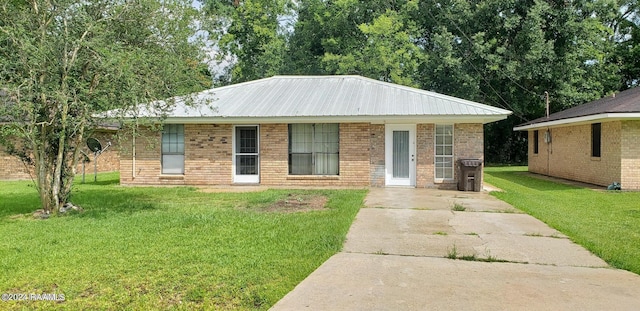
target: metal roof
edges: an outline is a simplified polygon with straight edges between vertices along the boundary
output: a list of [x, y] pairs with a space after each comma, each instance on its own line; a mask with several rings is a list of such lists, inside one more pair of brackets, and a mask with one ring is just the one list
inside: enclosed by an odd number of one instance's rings
[[544, 127], [581, 123], [587, 123], [605, 119], [640, 119], [640, 87], [636, 87], [613, 95], [580, 105], [552, 114], [547, 117], [542, 117], [517, 126], [513, 130], [525, 130]]
[[283, 121], [296, 122], [319, 120], [343, 122], [348, 121], [377, 122], [395, 122], [412, 121], [417, 122], [436, 121], [477, 122], [488, 123], [506, 118], [511, 112], [506, 110], [454, 97], [414, 88], [379, 81], [359, 76], [275, 76], [267, 78], [208, 90], [191, 95], [189, 101], [177, 99], [175, 107], [168, 117], [166, 122], [219, 122], [225, 120], [229, 122], [279, 122]]

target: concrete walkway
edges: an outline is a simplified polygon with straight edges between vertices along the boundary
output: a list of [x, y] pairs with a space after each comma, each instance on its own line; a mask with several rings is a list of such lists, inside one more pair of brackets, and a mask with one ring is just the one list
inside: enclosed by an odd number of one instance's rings
[[640, 276], [626, 271], [611, 268], [602, 260], [535, 218], [519, 212], [509, 205], [492, 197], [485, 192], [479, 193], [424, 189], [374, 188], [369, 193], [349, 232], [342, 252], [332, 257], [274, 306], [272, 310], [559, 310], [640, 310]]

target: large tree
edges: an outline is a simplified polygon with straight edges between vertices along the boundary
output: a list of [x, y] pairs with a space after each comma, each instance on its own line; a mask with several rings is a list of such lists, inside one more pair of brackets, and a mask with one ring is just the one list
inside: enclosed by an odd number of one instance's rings
[[619, 13], [615, 18], [610, 21], [610, 25], [615, 29], [616, 37], [616, 47], [615, 56], [613, 60], [621, 69], [621, 79], [625, 88], [636, 87], [640, 84], [640, 1], [636, 0], [623, 0]]
[[426, 34], [424, 42], [433, 42], [427, 49], [431, 56], [423, 68], [423, 74], [431, 78], [422, 86], [512, 110], [515, 114], [505, 121], [486, 126], [486, 158], [492, 162], [526, 162], [526, 141], [520, 134], [512, 131], [513, 126], [544, 115], [545, 107], [544, 91], [549, 92], [552, 112], [595, 99], [619, 88], [618, 67], [610, 62], [614, 46], [612, 29], [604, 22], [618, 10], [608, 2], [592, 1], [505, 1], [501, 0], [469, 1], [452, 0], [437, 3], [421, 3], [421, 13], [427, 17], [420, 22]]
[[258, 79], [279, 74], [284, 66], [284, 59], [287, 43], [289, 21], [294, 17], [294, 0], [204, 0], [206, 10], [216, 23], [214, 35], [217, 41], [218, 59], [230, 61], [219, 79], [220, 84], [241, 82]]
[[119, 109], [123, 112], [138, 105], [159, 99], [192, 92], [210, 84], [210, 80], [202, 70], [200, 41], [194, 35], [199, 13], [189, 0], [140, 0], [134, 1], [112, 0], [81, 1], [69, 0], [7, 0], [0, 4], [0, 112], [2, 119], [2, 141], [10, 152], [20, 157], [34, 168], [35, 180], [43, 208], [48, 213], [56, 213], [62, 205], [69, 201], [80, 150], [88, 133], [97, 125], [96, 115], [109, 109]]
[[[629, 48], [619, 51], [621, 62], [612, 61], [615, 44], [613, 23], [620, 14], [620, 5], [615, 1], [593, 1], [485, 0], [478, 1], [460, 0], [428, 1], [406, 0], [330, 0], [301, 0], [299, 18], [290, 41], [291, 72], [300, 73], [309, 70], [313, 73], [336, 74], [354, 73], [374, 78], [418, 87], [502, 107], [514, 111], [514, 115], [505, 121], [486, 126], [486, 157], [489, 162], [520, 162], [526, 160], [526, 140], [518, 133], [513, 133], [512, 126], [544, 115], [544, 92], [548, 92], [551, 98], [552, 112], [594, 99], [621, 87], [619, 64], [632, 61], [635, 49]], [[633, 66], [627, 66], [627, 72], [633, 73]], [[635, 5], [635, 0], [626, 1]]]

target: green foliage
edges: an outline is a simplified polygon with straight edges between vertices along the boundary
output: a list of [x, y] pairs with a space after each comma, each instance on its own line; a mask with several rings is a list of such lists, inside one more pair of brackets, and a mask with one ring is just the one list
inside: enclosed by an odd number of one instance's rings
[[[30, 159], [33, 164], [42, 205], [45, 210], [53, 213], [68, 200], [73, 182], [75, 164], [81, 156], [79, 152], [88, 134], [97, 125], [94, 116], [109, 109], [130, 110], [138, 104], [192, 92], [211, 84], [200, 62], [202, 58], [201, 41], [192, 39], [194, 20], [202, 18], [188, 0], [155, 1], [145, 0], [135, 2], [114, 0], [77, 2], [69, 0], [55, 1], [34, 0], [30, 1], [6, 1], [0, 4], [0, 91], [4, 92], [0, 106], [0, 114], [6, 123], [0, 129], [9, 150], [22, 150], [21, 155]], [[155, 105], [162, 112], [168, 105]]]
[[530, 176], [526, 172], [526, 167], [486, 167], [485, 172], [485, 181], [503, 190], [505, 192], [492, 192], [492, 195], [537, 218], [571, 238], [571, 240], [583, 246], [604, 260], [612, 266], [640, 274], [640, 250], [637, 246], [640, 242], [640, 192], [607, 192], [561, 184]]
[[376, 79], [435, 91], [511, 110], [515, 113], [506, 120], [485, 126], [485, 158], [492, 163], [526, 163], [526, 136], [512, 131], [514, 126], [545, 115], [544, 93], [549, 92], [551, 113], [599, 98], [611, 92], [637, 85], [640, 77], [639, 21], [639, 6], [637, 0], [578, 1], [452, 0], [438, 1], [398, 0], [304, 0], [252, 1], [208, 0], [209, 12], [217, 17], [220, 26], [222, 56], [228, 59], [235, 57], [235, 63], [223, 78], [225, 83], [233, 83], [280, 74], [320, 75], [325, 74], [356, 74]]
[[425, 61], [425, 54], [417, 42], [419, 31], [414, 21], [410, 19], [410, 14], [415, 14], [418, 9], [417, 1], [363, 1], [347, 0], [328, 2], [317, 0], [300, 2], [298, 21], [290, 41], [290, 65], [289, 72], [302, 74], [357, 74], [379, 80], [412, 86], [418, 86], [418, 70], [421, 63]]
[[204, 0], [208, 13], [216, 19], [215, 35], [219, 40], [218, 45], [219, 49], [218, 60], [230, 58], [235, 58], [235, 63], [230, 66], [218, 82], [222, 84], [231, 81], [235, 83], [263, 78], [280, 73], [283, 67], [287, 41], [286, 24], [280, 22], [293, 13], [292, 8], [293, 4], [292, 0], [247, 0], [239, 1], [217, 0]]
[[328, 52], [322, 59], [328, 71], [337, 74], [357, 74], [375, 78], [379, 80], [410, 86], [417, 86], [415, 81], [420, 63], [425, 56], [421, 49], [415, 45], [412, 39], [416, 34], [416, 28], [410, 21], [408, 25], [404, 25], [404, 19], [396, 11], [388, 10], [383, 14], [377, 17], [370, 23], [359, 24], [358, 28], [366, 38], [362, 48], [348, 51], [345, 55], [338, 55]]
[[452, 207], [452, 211], [465, 211], [466, 209], [466, 207], [462, 204], [458, 203], [454, 203]]
[[[98, 183], [78, 184], [74, 191], [74, 201], [86, 209], [83, 213], [40, 220], [33, 219], [30, 214], [37, 202], [37, 192], [26, 182], [0, 182], [0, 234], [11, 237], [0, 242], [0, 287], [12, 293], [65, 293], [66, 302], [3, 302], [3, 310], [39, 309], [44, 310], [68, 310], [91, 309], [103, 310], [194, 309], [217, 310], [266, 310], [286, 294], [331, 256], [341, 249], [348, 229], [362, 204], [366, 190], [331, 190], [321, 191], [275, 190], [246, 193], [204, 193], [187, 187], [165, 188], [119, 187], [117, 174], [100, 174]], [[325, 210], [294, 213], [267, 212], [265, 207], [291, 195], [325, 195], [328, 199]]]
[[526, 138], [520, 133], [513, 133], [512, 128], [521, 123], [543, 116], [545, 112], [544, 91], [550, 94], [551, 113], [602, 97], [610, 92], [635, 85], [640, 77], [638, 69], [638, 1], [508, 1], [500, 0], [478, 1], [451, 0], [434, 2], [418, 1], [300, 0], [298, 4], [298, 18], [288, 45], [286, 73], [305, 74], [358, 74], [372, 78], [431, 90], [512, 110], [515, 114], [506, 120], [488, 125], [485, 132], [486, 160], [496, 163], [522, 163], [526, 161]]
[[422, 16], [430, 17], [421, 19], [419, 23], [428, 35], [425, 39], [428, 53], [433, 53], [423, 67], [422, 76], [427, 76], [422, 87], [512, 110], [515, 114], [505, 121], [489, 125], [485, 134], [487, 148], [485, 156], [489, 162], [521, 162], [525, 160], [526, 142], [520, 133], [512, 133], [513, 126], [544, 115], [544, 91], [550, 92], [552, 112], [598, 98], [608, 92], [620, 87], [617, 76], [617, 67], [608, 62], [613, 45], [611, 38], [612, 30], [601, 22], [595, 12], [604, 9], [596, 3], [572, 2], [512, 1], [452, 1], [441, 3], [421, 3]]
[[621, 75], [621, 79], [626, 88], [634, 87], [640, 85], [640, 3], [636, 0], [628, 0], [622, 2], [620, 10], [621, 14], [617, 16], [610, 22], [616, 31], [616, 37], [618, 41], [612, 62], [620, 67]]

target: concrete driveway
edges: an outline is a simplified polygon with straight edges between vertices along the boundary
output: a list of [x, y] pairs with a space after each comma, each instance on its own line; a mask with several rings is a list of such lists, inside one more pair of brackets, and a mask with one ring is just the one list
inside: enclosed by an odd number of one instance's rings
[[271, 310], [557, 310], [640, 310], [640, 276], [626, 271], [611, 268], [603, 261], [542, 222], [517, 210], [485, 192], [478, 193], [424, 189], [375, 188], [370, 191], [349, 232], [342, 252], [333, 256], [275, 305]]

